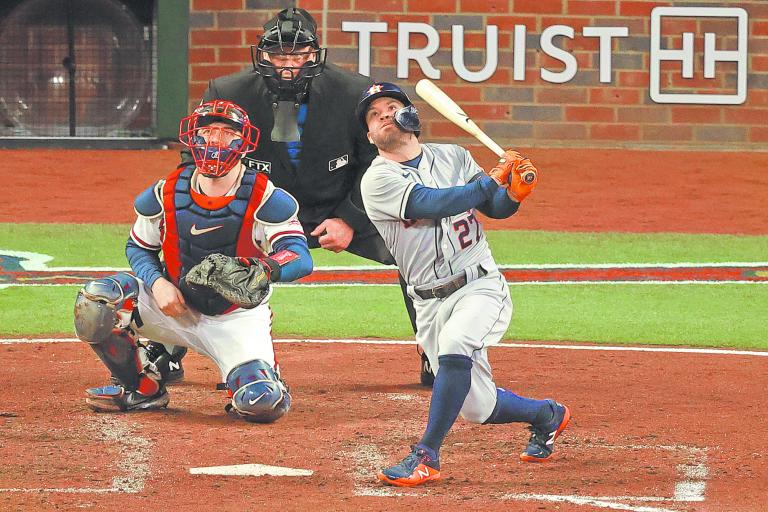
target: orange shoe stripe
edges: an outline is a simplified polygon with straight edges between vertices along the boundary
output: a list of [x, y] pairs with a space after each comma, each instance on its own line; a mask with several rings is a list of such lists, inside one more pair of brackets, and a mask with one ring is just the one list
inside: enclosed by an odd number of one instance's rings
[[441, 475], [440, 471], [420, 463], [409, 477], [395, 479], [391, 479], [382, 472], [377, 473], [378, 480], [391, 485], [405, 487], [412, 487], [431, 481], [440, 479]]

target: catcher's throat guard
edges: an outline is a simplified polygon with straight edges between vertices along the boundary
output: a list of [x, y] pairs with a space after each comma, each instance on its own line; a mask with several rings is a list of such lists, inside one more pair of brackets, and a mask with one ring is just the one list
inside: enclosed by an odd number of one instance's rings
[[231, 404], [225, 409], [232, 410], [247, 421], [258, 423], [272, 423], [287, 413], [291, 406], [291, 396], [285, 384], [271, 366], [265, 360], [254, 360], [238, 366], [231, 370], [226, 379], [226, 384], [232, 394]]
[[203, 103], [180, 122], [179, 141], [190, 149], [197, 168], [203, 175], [214, 178], [224, 176], [230, 172], [245, 154], [256, 149], [261, 131], [252, 125], [245, 110], [230, 101], [215, 100]]

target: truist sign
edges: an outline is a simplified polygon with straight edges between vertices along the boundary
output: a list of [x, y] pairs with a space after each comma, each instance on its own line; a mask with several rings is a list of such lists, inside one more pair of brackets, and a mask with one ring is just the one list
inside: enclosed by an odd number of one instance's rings
[[[650, 77], [649, 90], [651, 99], [658, 103], [705, 104], [743, 104], [747, 99], [747, 68], [748, 14], [743, 8], [711, 7], [657, 7], [651, 11], [651, 34], [649, 44]], [[440, 79], [441, 71], [433, 66], [429, 59], [439, 50], [439, 35], [436, 29], [425, 23], [402, 22], [397, 24], [397, 78], [408, 79], [411, 60], [415, 62], [426, 76], [435, 80]], [[718, 64], [736, 66], [736, 82], [733, 92], [724, 93], [719, 86], [714, 94], [709, 89], [696, 91], [694, 87], [684, 87], [684, 92], [664, 89], [662, 66], [664, 62], [676, 62], [682, 79], [693, 79], [695, 63], [694, 39], [703, 36], [703, 80], [715, 80], [718, 76]], [[483, 82], [492, 77], [499, 65], [498, 27], [492, 24], [486, 27], [486, 57], [484, 66], [478, 70], [468, 70], [464, 60], [464, 26], [452, 25], [452, 67], [459, 77], [469, 82]], [[540, 33], [539, 48], [547, 55], [563, 63], [563, 70], [553, 71], [542, 68], [539, 72], [542, 80], [552, 83], [567, 83], [575, 77], [578, 71], [578, 64], [574, 55], [554, 44], [557, 37], [576, 38], [575, 29], [566, 25], [554, 25], [546, 28]], [[583, 28], [580, 37], [599, 39], [599, 82], [611, 84], [612, 68], [612, 50], [614, 38], [624, 38], [630, 35], [629, 27], [588, 26]], [[358, 33], [359, 49], [358, 64], [360, 73], [369, 76], [371, 65], [371, 41], [373, 33], [387, 33], [390, 27], [384, 22], [342, 22], [342, 31]], [[734, 20], [735, 33], [685, 32], [678, 34], [661, 33], [664, 19], [708, 20], [713, 18]], [[514, 81], [524, 81], [526, 77], [526, 25], [514, 25], [512, 62], [502, 64], [512, 66]], [[411, 48], [409, 44], [411, 33], [426, 36], [427, 44], [420, 48]], [[736, 49], [726, 50], [719, 43], [726, 38], [736, 40]], [[664, 41], [681, 39], [682, 48], [666, 48]]]

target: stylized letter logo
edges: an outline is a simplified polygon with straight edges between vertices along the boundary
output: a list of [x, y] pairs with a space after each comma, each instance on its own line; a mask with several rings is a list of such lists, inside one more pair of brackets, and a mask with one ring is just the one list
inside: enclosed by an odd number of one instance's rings
[[[659, 103], [704, 104], [741, 104], [746, 101], [747, 89], [747, 67], [748, 13], [741, 8], [691, 7], [655, 7], [651, 13], [650, 83], [650, 96], [653, 101]], [[682, 63], [682, 78], [693, 79], [694, 57], [694, 35], [691, 31], [682, 33], [682, 49], [662, 49], [661, 23], [663, 17], [710, 18], [728, 18], [735, 19], [737, 23], [737, 50], [716, 50], [716, 34], [712, 32], [704, 32], [704, 79], [712, 79], [716, 78], [715, 67], [716, 62], [737, 62], [736, 94], [680, 93], [661, 92], [662, 75], [661, 66], [662, 61], [678, 61]]]

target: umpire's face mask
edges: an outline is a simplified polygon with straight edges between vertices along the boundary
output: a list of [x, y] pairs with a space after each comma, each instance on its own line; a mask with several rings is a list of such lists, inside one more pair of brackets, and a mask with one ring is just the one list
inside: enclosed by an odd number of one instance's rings
[[298, 126], [298, 113], [299, 103], [303, 100], [312, 78], [312, 72], [316, 67], [318, 56], [318, 49], [311, 46], [301, 46], [290, 52], [264, 52], [264, 57], [274, 68], [274, 74], [265, 78], [273, 91], [277, 91], [277, 97], [273, 104], [274, 123], [270, 138], [276, 142], [292, 142], [300, 140], [300, 134]]

